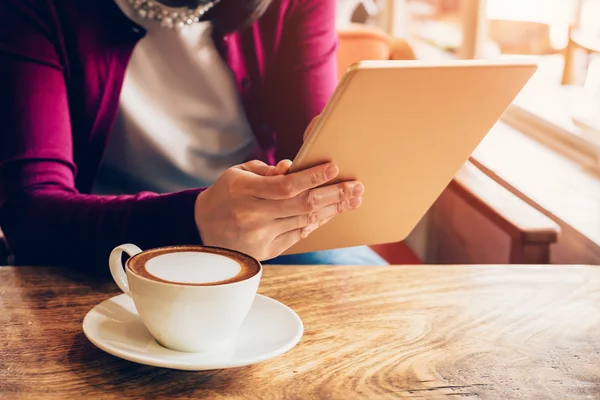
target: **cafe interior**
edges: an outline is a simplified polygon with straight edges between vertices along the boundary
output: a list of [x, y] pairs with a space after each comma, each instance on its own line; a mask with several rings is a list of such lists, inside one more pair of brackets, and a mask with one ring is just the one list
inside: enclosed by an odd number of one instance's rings
[[[449, 185], [405, 241], [372, 247], [391, 264], [594, 264], [600, 261], [600, 31], [597, 22], [600, 17], [600, 0], [338, 0], [338, 25], [339, 34], [338, 63], [339, 77], [354, 62], [364, 60], [415, 60], [438, 61], [462, 59], [530, 58], [539, 63], [539, 70], [460, 170]], [[0, 240], [0, 260], [9, 261], [11, 256]]]
[[533, 264], [597, 264], [600, 260], [600, 88], [600, 2], [592, 0], [402, 0], [358, 1], [340, 1], [338, 26], [340, 41], [338, 57], [340, 74], [352, 63], [362, 59], [429, 60], [528, 58], [540, 63], [538, 71], [457, 174], [454, 179], [407, 239], [401, 243], [376, 247], [377, 251], [393, 263], [474, 264], [488, 263]]
[[106, 399], [195, 398], [218, 399], [600, 399], [600, 389], [600, 199], [600, 0], [338, 0], [338, 71], [340, 77], [351, 64], [363, 60], [428, 61], [526, 59], [540, 63], [535, 74], [404, 241], [371, 246], [391, 266], [264, 266], [256, 304], [241, 329], [243, 339], [237, 344], [234, 360], [171, 351], [158, 345], [138, 320], [134, 305], [112, 280], [98, 280], [59, 267], [13, 266], [11, 255], [0, 239], [0, 399]]

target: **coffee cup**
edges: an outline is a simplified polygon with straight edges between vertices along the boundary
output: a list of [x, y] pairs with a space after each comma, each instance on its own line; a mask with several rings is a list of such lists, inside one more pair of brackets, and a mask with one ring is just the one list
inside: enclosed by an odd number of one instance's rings
[[[229, 349], [233, 344], [235, 337], [251, 307], [257, 292], [262, 273], [262, 264], [252, 257], [232, 250], [203, 246], [179, 246], [163, 247], [144, 251], [132, 244], [125, 244], [117, 247], [110, 253], [109, 264], [112, 277], [123, 292], [132, 298], [141, 320], [158, 343], [168, 349], [184, 352], [214, 352]], [[123, 267], [122, 259], [123, 252], [130, 256]]]

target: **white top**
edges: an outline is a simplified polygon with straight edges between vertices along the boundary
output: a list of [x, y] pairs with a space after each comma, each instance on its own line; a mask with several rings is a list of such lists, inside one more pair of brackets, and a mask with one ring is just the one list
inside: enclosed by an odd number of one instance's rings
[[115, 176], [135, 183], [135, 190], [148, 190], [160, 192], [168, 192], [211, 185], [224, 170], [246, 160], [253, 148], [254, 138], [241, 105], [231, 72], [217, 52], [211, 37], [211, 23], [197, 23], [177, 29], [164, 28], [158, 23], [141, 19], [134, 12], [127, 0], [115, 0], [126, 15], [148, 31], [135, 48], [127, 70], [120, 100], [120, 108], [101, 168], [104, 172], [110, 171], [109, 178], [101, 172], [99, 180], [100, 192], [127, 191], [132, 188], [115, 187]]

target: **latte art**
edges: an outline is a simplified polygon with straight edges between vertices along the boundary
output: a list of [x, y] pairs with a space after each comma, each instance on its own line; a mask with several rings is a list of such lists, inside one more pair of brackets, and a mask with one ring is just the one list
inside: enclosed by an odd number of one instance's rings
[[260, 270], [260, 263], [249, 256], [226, 249], [188, 246], [181, 246], [177, 247], [170, 247], [147, 251], [136, 255], [127, 261], [126, 265], [129, 270], [135, 274], [148, 279], [166, 283], [197, 286], [210, 286], [227, 284], [245, 280], [257, 274]]

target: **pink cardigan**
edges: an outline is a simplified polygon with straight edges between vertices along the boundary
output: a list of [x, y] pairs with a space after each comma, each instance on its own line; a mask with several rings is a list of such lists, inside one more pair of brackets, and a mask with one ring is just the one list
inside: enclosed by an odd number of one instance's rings
[[[109, 251], [116, 245], [129, 242], [148, 248], [165, 245], [202, 243], [193, 219], [194, 201], [201, 188], [171, 194], [140, 193], [136, 195], [98, 196], [90, 194], [118, 107], [121, 87], [129, 58], [135, 45], [145, 34], [144, 30], [126, 18], [112, 0], [3, 0], [0, 4], [0, 224], [17, 264], [67, 265], [92, 273], [106, 271]], [[311, 119], [320, 113], [336, 84], [336, 59], [335, 0], [275, 0], [265, 15], [249, 29], [228, 35], [214, 34], [215, 44], [232, 71], [242, 102], [258, 143], [253, 157], [272, 163], [281, 158], [292, 158], [301, 145], [303, 132]]]

